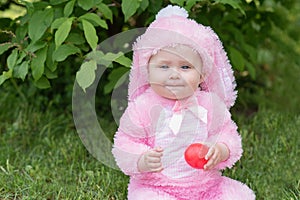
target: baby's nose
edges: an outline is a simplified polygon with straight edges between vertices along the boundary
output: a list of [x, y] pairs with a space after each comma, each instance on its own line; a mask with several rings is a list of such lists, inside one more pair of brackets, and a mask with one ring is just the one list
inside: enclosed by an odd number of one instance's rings
[[176, 69], [172, 69], [169, 76], [169, 79], [179, 79], [180, 77], [180, 72]]

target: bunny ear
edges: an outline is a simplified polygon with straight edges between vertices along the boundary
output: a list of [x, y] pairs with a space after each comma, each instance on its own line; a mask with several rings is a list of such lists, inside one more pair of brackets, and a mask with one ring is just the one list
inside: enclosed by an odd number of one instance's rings
[[168, 5], [168, 6], [160, 10], [156, 16], [156, 20], [163, 17], [180, 16], [187, 18], [188, 16], [188, 12], [184, 9], [178, 6], [176, 6]]

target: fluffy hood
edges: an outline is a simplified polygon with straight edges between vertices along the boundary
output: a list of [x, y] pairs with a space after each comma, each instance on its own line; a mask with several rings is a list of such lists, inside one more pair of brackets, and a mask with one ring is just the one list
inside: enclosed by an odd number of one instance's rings
[[180, 44], [189, 46], [193, 49], [198, 52], [202, 60], [203, 67], [203, 71], [205, 75], [205, 79], [201, 86], [201, 90], [212, 92], [218, 95], [224, 102], [229, 109], [234, 104], [237, 92], [235, 90], [236, 86], [232, 68], [228, 60], [228, 58], [218, 37], [213, 30], [209, 27], [204, 26], [191, 19], [188, 19], [188, 14], [186, 10], [177, 6], [170, 6], [164, 8], [156, 15], [156, 19], [152, 22], [143, 35], [137, 38], [137, 39], [133, 46], [133, 61], [130, 73], [130, 79], [128, 95], [129, 101], [132, 101], [139, 96], [144, 93], [146, 89], [150, 87], [148, 80], [148, 65], [149, 59], [161, 49], [165, 47], [172, 46]]

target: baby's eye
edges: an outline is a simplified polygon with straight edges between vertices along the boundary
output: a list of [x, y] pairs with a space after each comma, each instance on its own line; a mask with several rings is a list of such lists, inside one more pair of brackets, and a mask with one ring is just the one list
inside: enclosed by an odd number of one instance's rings
[[191, 67], [186, 65], [182, 65], [184, 66], [181, 66], [181, 69], [187, 70], [185, 69], [191, 69]]
[[166, 65], [163, 65], [159, 67], [162, 69], [168, 69], [170, 67]]

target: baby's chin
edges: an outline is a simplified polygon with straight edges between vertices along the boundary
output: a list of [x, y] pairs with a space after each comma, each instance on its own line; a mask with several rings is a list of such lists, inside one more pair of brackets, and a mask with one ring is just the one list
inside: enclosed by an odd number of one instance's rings
[[194, 92], [181, 93], [171, 92], [173, 91], [170, 91], [166, 92], [157, 94], [165, 98], [172, 100], [180, 100], [185, 99], [193, 95]]

